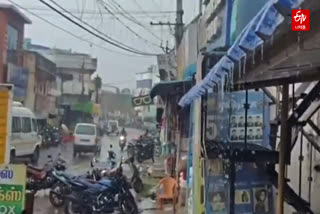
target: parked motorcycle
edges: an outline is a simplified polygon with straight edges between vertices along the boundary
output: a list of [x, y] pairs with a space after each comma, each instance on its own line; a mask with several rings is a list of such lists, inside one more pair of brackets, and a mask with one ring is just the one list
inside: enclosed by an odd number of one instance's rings
[[46, 189], [50, 188], [54, 185], [55, 181], [54, 177], [52, 175], [53, 170], [62, 171], [66, 170], [66, 165], [65, 167], [66, 161], [61, 157], [60, 153], [56, 159], [54, 161], [51, 155], [48, 156], [48, 160], [44, 167], [43, 168], [39, 168], [35, 166], [29, 165], [27, 167], [27, 181], [26, 188], [35, 194], [37, 191]]
[[[58, 181], [53, 187], [50, 191], [49, 198], [50, 201], [53, 206], [58, 208], [63, 206], [65, 201], [65, 196], [71, 193], [70, 185], [67, 185], [66, 182], [62, 182], [61, 179], [64, 180], [74, 179], [75, 180], [81, 179], [93, 181], [97, 182], [108, 178], [112, 178], [116, 175], [112, 171], [108, 166], [108, 163], [104, 162], [101, 162], [94, 157], [90, 164], [92, 169], [87, 172], [87, 174], [79, 176], [70, 176], [64, 173], [55, 173], [56, 178]], [[132, 171], [132, 176], [130, 180], [130, 186], [138, 193], [142, 192], [144, 186], [138, 169], [134, 163], [134, 158], [132, 157], [127, 159], [124, 163], [129, 165]]]
[[107, 171], [106, 169], [102, 168], [95, 168], [94, 164], [92, 164], [96, 161], [94, 157], [90, 164], [91, 168], [86, 174], [78, 176], [74, 176], [66, 174], [67, 173], [58, 172], [54, 172], [53, 175], [57, 181], [53, 186], [50, 191], [49, 196], [49, 200], [52, 205], [57, 208], [59, 208], [63, 206], [65, 201], [65, 196], [71, 193], [71, 190], [69, 186], [65, 181], [68, 180], [75, 179], [73, 180], [80, 179], [95, 181], [100, 181], [105, 175]]
[[62, 137], [59, 128], [56, 127], [46, 126], [41, 130], [40, 134], [42, 137], [42, 145], [47, 146], [57, 146], [61, 143], [62, 139]]
[[134, 157], [135, 155], [135, 144], [138, 142], [134, 140], [128, 143], [126, 151], [127, 151], [127, 156], [130, 157]]
[[51, 141], [54, 146], [58, 146], [61, 142], [62, 140], [62, 136], [60, 131], [58, 127], [52, 127], [51, 130]]
[[128, 157], [135, 157], [139, 163], [141, 163], [146, 160], [151, 159], [154, 163], [154, 153], [155, 143], [153, 139], [149, 137], [140, 137], [140, 139], [139, 139], [134, 142], [130, 142], [127, 147], [127, 153]]
[[161, 156], [162, 152], [162, 147], [159, 137], [155, 137], [153, 138], [154, 144], [154, 156], [159, 157]]
[[136, 145], [136, 158], [139, 164], [145, 161], [146, 160], [152, 159], [153, 163], [154, 161], [154, 144], [149, 142], [150, 143], [140, 143]]
[[121, 149], [121, 152], [123, 152], [126, 145], [126, 137], [123, 135], [121, 135], [119, 139], [119, 145]]
[[137, 167], [134, 162], [134, 157], [130, 157], [125, 161], [126, 165], [127, 163], [131, 169], [133, 173], [132, 177], [131, 178], [131, 185], [135, 192], [140, 193], [142, 192], [144, 186], [142, 180], [140, 176], [140, 173]]
[[71, 190], [71, 194], [66, 196], [67, 201], [66, 201], [64, 210], [66, 214], [81, 214], [89, 214], [93, 213], [97, 214], [102, 213], [111, 213], [118, 208], [122, 213], [131, 214], [138, 214], [138, 209], [135, 200], [129, 189], [129, 184], [126, 178], [123, 174], [122, 163], [121, 160], [120, 166], [111, 172], [110, 177], [109, 177], [98, 182], [89, 182], [88, 180], [78, 179], [70, 179], [62, 178], [60, 182], [65, 182], [69, 186]]

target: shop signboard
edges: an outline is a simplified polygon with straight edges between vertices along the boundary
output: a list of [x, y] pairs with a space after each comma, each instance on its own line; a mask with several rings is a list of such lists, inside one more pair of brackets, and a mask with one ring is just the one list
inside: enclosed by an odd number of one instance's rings
[[0, 213], [7, 214], [12, 214], [23, 213], [25, 204], [26, 176], [26, 165], [0, 165]]
[[153, 99], [152, 100], [149, 94], [147, 95], [143, 95], [136, 97], [132, 97], [132, 105], [133, 107], [146, 106], [154, 104]]
[[8, 85], [0, 84], [0, 137], [0, 164], [3, 164], [8, 163], [9, 159], [10, 159], [9, 154], [9, 148], [8, 141], [9, 143], [8, 137], [9, 139], [8, 133], [11, 133], [11, 126], [10, 113], [12, 97], [12, 92], [11, 92], [13, 87], [12, 85]]

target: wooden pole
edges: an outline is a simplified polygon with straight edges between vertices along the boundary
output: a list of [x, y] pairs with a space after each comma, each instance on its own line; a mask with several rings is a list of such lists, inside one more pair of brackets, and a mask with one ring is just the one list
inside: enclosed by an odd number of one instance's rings
[[278, 188], [277, 209], [277, 214], [284, 214], [284, 196], [285, 176], [286, 161], [287, 153], [286, 155], [287, 150], [287, 146], [290, 142], [290, 140], [288, 136], [289, 127], [287, 122], [288, 118], [289, 104], [289, 86], [290, 85], [287, 84], [283, 85], [282, 95], [281, 116], [281, 138], [280, 142], [279, 163], [279, 167]]

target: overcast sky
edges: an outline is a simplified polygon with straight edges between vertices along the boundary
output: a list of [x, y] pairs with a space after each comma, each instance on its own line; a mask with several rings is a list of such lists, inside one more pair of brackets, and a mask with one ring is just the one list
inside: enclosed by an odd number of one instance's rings
[[[33, 43], [53, 47], [65, 49], [71, 49], [76, 52], [81, 52], [90, 54], [94, 57], [98, 57], [98, 65], [97, 72], [103, 79], [103, 83], [111, 83], [116, 85], [121, 88], [127, 87], [131, 88], [135, 87], [135, 73], [146, 71], [149, 66], [157, 63], [156, 57], [134, 56], [127, 56], [132, 54], [120, 50], [93, 36], [69, 22], [50, 10], [38, 0], [12, 0], [16, 3], [26, 8], [49, 21], [66, 29], [83, 38], [108, 49], [123, 53], [123, 54], [114, 53], [82, 41], [62, 31], [57, 29], [34, 16], [24, 11], [25, 14], [32, 20], [32, 24], [26, 26], [25, 37], [31, 38]], [[167, 40], [172, 49], [174, 42], [173, 31], [165, 26], [150, 26], [151, 21], [156, 22], [160, 21], [165, 22], [175, 22], [175, 0], [103, 0], [108, 3], [116, 2], [120, 5], [142, 24], [144, 28], [126, 19], [120, 15], [116, 16], [133, 31], [137, 33], [139, 37], [135, 35], [125, 26], [107, 12], [98, 1], [102, 0], [54, 0], [66, 9], [73, 11], [77, 16], [106, 34], [128, 45], [144, 52], [153, 53], [162, 53], [162, 50], [155, 45], [161, 45], [161, 40], [165, 46]], [[183, 0], [185, 14], [184, 19], [185, 23], [190, 22], [198, 13], [198, 4], [193, 0]], [[9, 0], [0, 0], [1, 3], [6, 3], [10, 4]], [[167, 12], [165, 13], [153, 13], [159, 11]]]

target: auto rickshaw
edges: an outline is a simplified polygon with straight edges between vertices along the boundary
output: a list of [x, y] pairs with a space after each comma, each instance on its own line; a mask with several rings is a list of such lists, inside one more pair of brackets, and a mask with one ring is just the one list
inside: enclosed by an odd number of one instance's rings
[[107, 135], [114, 134], [117, 136], [119, 136], [119, 125], [117, 120], [109, 120], [108, 122], [108, 126]]

